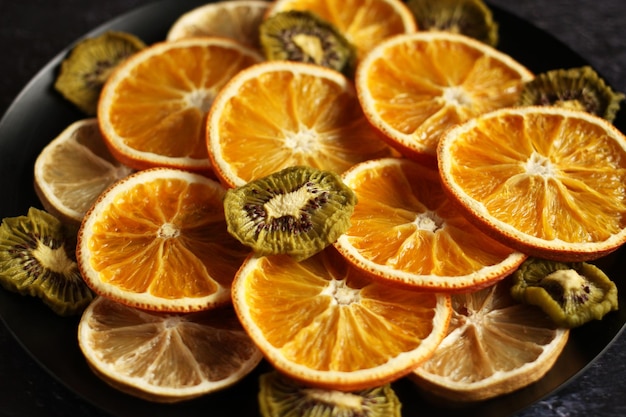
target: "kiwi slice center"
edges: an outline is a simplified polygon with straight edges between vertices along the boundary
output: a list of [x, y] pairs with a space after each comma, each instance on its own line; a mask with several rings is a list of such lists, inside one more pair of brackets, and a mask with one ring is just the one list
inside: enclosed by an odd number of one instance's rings
[[303, 209], [311, 199], [315, 198], [315, 193], [311, 192], [308, 188], [302, 187], [294, 191], [283, 194], [278, 194], [274, 196], [263, 205], [266, 215], [267, 222], [286, 216], [290, 216], [296, 218], [300, 218], [302, 209]]
[[320, 402], [339, 406], [353, 412], [359, 413], [363, 411], [363, 397], [348, 392], [344, 392], [333, 390], [327, 390], [311, 388], [301, 390], [309, 399]]
[[32, 257], [38, 261], [43, 269], [48, 269], [53, 272], [65, 275], [69, 275], [72, 270], [76, 267], [75, 263], [68, 257], [65, 249], [63, 246], [55, 247], [51, 247], [44, 244], [40, 241], [37, 241], [37, 246], [32, 253]]
[[298, 34], [293, 36], [292, 41], [297, 46], [302, 50], [317, 64], [320, 65], [324, 63], [324, 47], [321, 40], [318, 36], [306, 34]]
[[573, 269], [560, 269], [546, 276], [542, 281], [542, 285], [548, 290], [553, 289], [557, 289], [556, 294], [554, 290], [552, 296], [561, 302], [565, 302], [565, 295], [572, 295], [574, 301], [581, 304], [587, 302], [591, 291], [589, 286], [584, 278]]

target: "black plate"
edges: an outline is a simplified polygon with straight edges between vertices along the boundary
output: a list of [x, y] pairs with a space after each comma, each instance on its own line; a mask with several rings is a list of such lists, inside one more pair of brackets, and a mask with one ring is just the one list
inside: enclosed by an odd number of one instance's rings
[[[58, 318], [37, 300], [0, 290], [0, 317], [16, 338], [41, 366], [70, 389], [100, 409], [120, 417], [141, 415], [164, 416], [207, 416], [258, 415], [256, 402], [258, 374], [269, 368], [264, 362], [260, 368], [235, 387], [195, 400], [174, 405], [153, 404], [125, 395], [111, 388], [91, 373], [80, 352], [76, 340], [77, 319]], [[24, 215], [30, 206], [40, 206], [32, 186], [32, 172], [35, 159], [42, 148], [72, 122], [85, 117], [53, 91], [52, 85], [60, 62], [68, 52], [69, 46], [43, 68], [15, 100], [0, 122], [0, 188], [3, 192], [0, 204], [0, 218]], [[404, 415], [434, 416], [439, 415], [480, 415], [485, 417], [511, 415], [553, 392], [585, 369], [622, 331], [626, 322], [626, 307], [598, 322], [591, 323], [572, 331], [569, 343], [553, 369], [540, 381], [517, 392], [469, 407], [450, 408], [435, 404], [420, 396], [411, 384], [403, 380], [393, 385], [402, 399]], [[536, 73], [555, 68], [575, 67], [586, 64], [585, 60], [550, 35], [514, 16], [494, 7], [494, 15], [500, 26], [500, 50], [509, 54]], [[169, 0], [150, 5], [124, 15], [85, 35], [89, 38], [110, 28], [132, 32], [148, 43], [164, 39], [167, 30], [177, 17], [185, 11], [205, 3], [205, 0]], [[626, 259], [623, 248], [599, 263], [611, 277], [626, 270]], [[620, 131], [625, 132], [626, 122], [623, 110], [615, 122]], [[620, 295], [626, 293], [623, 282], [617, 281]], [[542, 45], [541, 48], [526, 48], [522, 45]], [[515, 36], [524, 33], [523, 44]], [[626, 306], [626, 301], [620, 296], [620, 306]], [[37, 114], [37, 123], [32, 122], [32, 114]]]

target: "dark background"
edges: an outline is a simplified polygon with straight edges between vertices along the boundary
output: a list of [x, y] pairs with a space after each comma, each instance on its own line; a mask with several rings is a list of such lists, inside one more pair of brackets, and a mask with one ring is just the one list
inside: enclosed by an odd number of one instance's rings
[[[0, 115], [2, 115], [32, 77], [64, 48], [95, 27], [131, 9], [150, 3], [146, 0], [0, 0]], [[489, 4], [497, 6], [529, 21], [548, 32], [584, 57], [616, 90], [626, 92], [626, 0], [490, 0]], [[0, 416], [45, 417], [69, 416], [104, 417], [102, 413], [83, 401], [45, 372], [22, 348], [1, 322], [0, 325]], [[519, 413], [518, 417], [543, 416], [547, 417], [576, 416], [626, 416], [626, 334], [622, 333], [616, 342], [577, 379], [546, 399]], [[522, 45], [525, 41], [524, 34], [520, 32], [518, 40]], [[528, 49], [541, 48], [541, 44], [529, 44]], [[626, 103], [622, 103], [622, 111], [626, 111]]]

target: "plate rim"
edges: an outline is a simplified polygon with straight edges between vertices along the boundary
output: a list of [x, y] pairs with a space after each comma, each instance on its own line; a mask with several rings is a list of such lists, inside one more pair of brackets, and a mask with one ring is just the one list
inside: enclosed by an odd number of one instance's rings
[[[145, 14], [149, 11], [156, 12], [167, 5], [183, 4], [187, 7], [215, 2], [215, 0], [183, 0], [162, 0], [134, 8], [102, 23], [73, 41], [60, 51], [35, 73], [23, 87], [11, 102], [0, 119], [0, 132], [4, 131], [11, 121], [14, 113], [19, 111], [22, 102], [32, 89], [36, 85], [44, 78], [48, 78], [76, 43], [85, 38], [91, 37], [121, 25], [126, 25], [131, 20]], [[0, 320], [10, 335], [35, 363], [65, 388], [79, 397], [84, 401], [97, 409], [102, 411], [111, 412], [80, 392], [63, 380], [38, 356], [26, 345], [6, 319], [4, 314], [0, 314]], [[626, 322], [622, 322], [620, 327], [603, 347], [583, 366], [562, 382], [555, 388], [522, 407], [515, 410], [517, 412], [527, 409], [536, 403], [564, 389], [588, 370], [611, 346], [614, 342], [624, 334], [626, 327]], [[583, 62], [588, 61], [575, 51], [571, 47], [541, 28], [526, 20], [496, 6], [490, 5], [493, 9], [495, 14], [509, 17], [533, 28], [543, 36], [548, 37], [565, 49], [567, 53]], [[0, 288], [0, 298], [5, 295], [6, 290]], [[620, 310], [623, 314], [623, 301], [620, 306]], [[615, 252], [624, 252], [623, 247]], [[3, 138], [0, 142], [5, 142]]]

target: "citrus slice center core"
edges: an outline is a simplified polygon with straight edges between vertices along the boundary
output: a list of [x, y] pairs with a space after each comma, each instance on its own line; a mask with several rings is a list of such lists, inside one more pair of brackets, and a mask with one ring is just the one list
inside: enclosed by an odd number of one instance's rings
[[198, 89], [188, 92], [184, 97], [185, 102], [189, 108], [196, 108], [204, 114], [208, 113], [215, 98], [216, 92], [212, 90], [202, 89]]
[[453, 86], [444, 88], [442, 96], [443, 100], [448, 104], [457, 107], [471, 107], [473, 102], [470, 95], [464, 90], [462, 86]]
[[157, 234], [159, 238], [165, 239], [174, 238], [180, 236], [180, 231], [174, 224], [170, 223], [164, 223], [159, 229]]
[[326, 288], [322, 291], [321, 295], [327, 295], [331, 296], [331, 300], [338, 305], [342, 306], [346, 306], [355, 303], [359, 303], [361, 299], [360, 294], [360, 290], [349, 287], [345, 280], [331, 280]]
[[536, 175], [541, 176], [545, 178], [555, 176], [556, 171], [552, 163], [549, 158], [542, 155], [534, 151], [529, 158], [526, 163], [526, 172], [531, 175]]
[[315, 151], [315, 144], [318, 139], [318, 133], [314, 130], [304, 126], [297, 132], [285, 132], [285, 137], [284, 146], [288, 149], [295, 153], [306, 154], [312, 151]]

